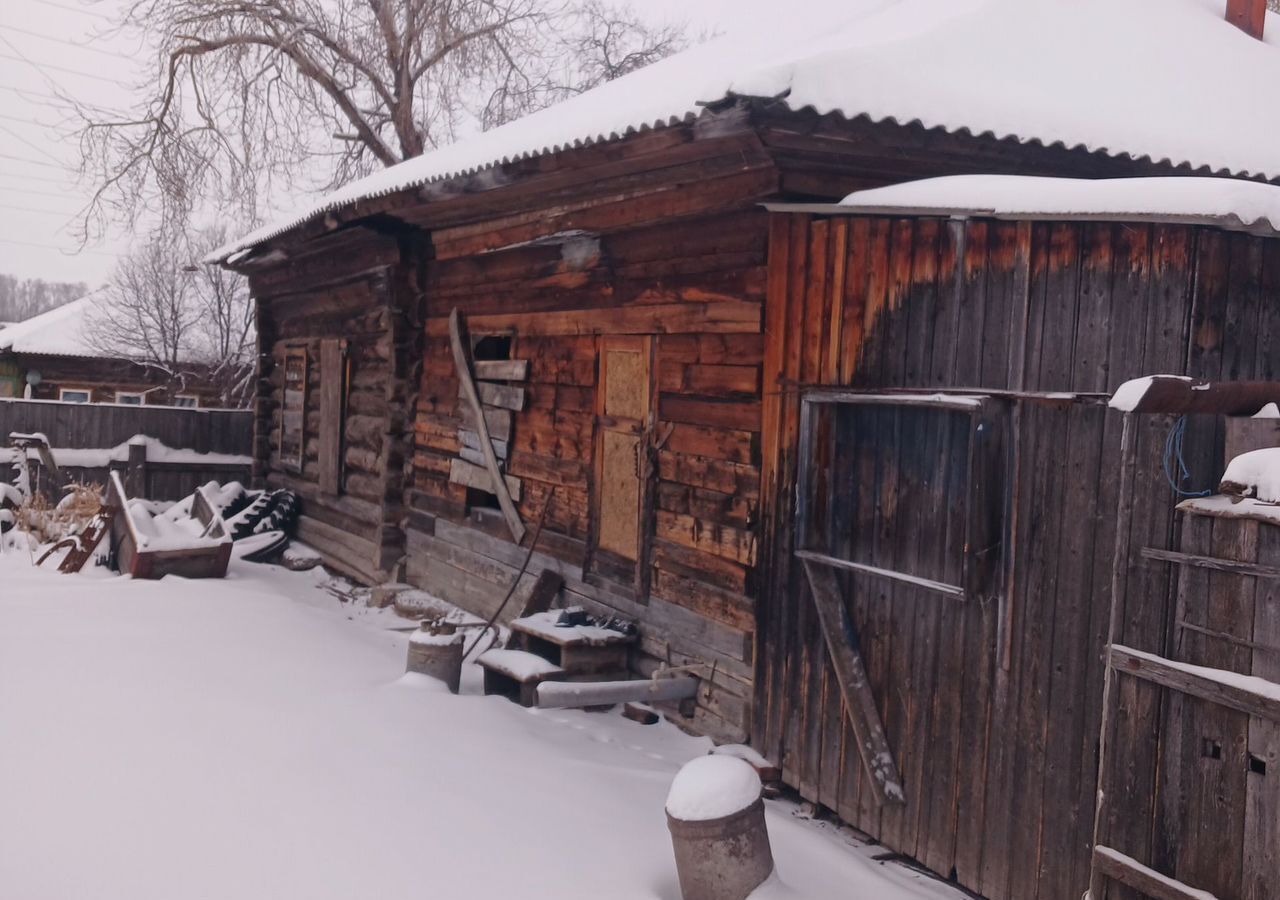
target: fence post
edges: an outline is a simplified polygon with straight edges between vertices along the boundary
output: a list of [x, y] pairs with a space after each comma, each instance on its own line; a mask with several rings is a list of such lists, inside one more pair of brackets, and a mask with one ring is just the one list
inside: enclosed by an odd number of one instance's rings
[[149, 496], [149, 489], [147, 459], [147, 444], [145, 440], [134, 439], [130, 441], [128, 449], [128, 461], [125, 479], [126, 489], [130, 497], [137, 497], [144, 498]]

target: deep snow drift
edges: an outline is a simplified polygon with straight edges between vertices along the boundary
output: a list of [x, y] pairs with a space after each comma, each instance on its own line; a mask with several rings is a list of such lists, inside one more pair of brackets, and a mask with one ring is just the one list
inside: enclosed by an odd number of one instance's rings
[[[137, 582], [96, 571], [72, 577], [32, 568], [26, 554], [0, 554], [0, 896], [25, 900], [135, 900], [433, 897], [522, 898], [679, 898], [663, 806], [677, 768], [710, 746], [667, 725], [643, 726], [613, 714], [526, 711], [502, 699], [480, 697], [476, 667], [465, 673], [462, 697], [421, 676], [403, 676], [408, 637], [404, 619], [341, 602], [319, 587], [325, 576], [235, 562], [228, 580]], [[950, 890], [899, 866], [876, 863], [842, 831], [798, 818], [790, 805], [770, 802], [769, 824], [780, 877], [759, 889], [756, 898], [862, 896], [889, 899], [956, 897]]]

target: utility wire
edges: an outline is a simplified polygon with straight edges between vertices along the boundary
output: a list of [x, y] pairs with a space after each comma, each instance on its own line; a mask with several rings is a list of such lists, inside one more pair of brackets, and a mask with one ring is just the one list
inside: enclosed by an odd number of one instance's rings
[[[16, 61], [27, 63], [43, 73], [48, 69], [118, 85], [127, 88], [134, 87], [127, 82], [107, 77], [101, 74], [48, 63], [38, 63], [22, 55], [0, 53], [0, 57]], [[8, 44], [7, 40], [0, 36], [0, 40]]]
[[54, 198], [57, 199], [67, 199], [67, 193], [60, 193], [52, 191], [40, 191], [21, 188], [10, 187], [6, 185], [0, 185], [0, 196], [13, 193]]
[[53, 129], [58, 126], [49, 125], [28, 117], [24, 117], [16, 116], [0, 113], [0, 118], [20, 124], [27, 125], [44, 129]]
[[0, 152], [0, 158], [48, 168], [65, 170], [68, 168], [64, 165], [56, 165], [15, 155]]
[[82, 43], [6, 24], [0, 24], [0, 29], [80, 49], [85, 51], [134, 62], [135, 58], [119, 52], [105, 50]]
[[11, 211], [33, 214], [40, 214], [66, 217], [67, 219], [71, 219], [77, 216], [78, 212], [67, 212], [0, 204], [0, 209]]
[[[32, 175], [26, 173], [16, 174], [9, 172], [0, 172], [0, 178], [15, 180], [25, 183], [30, 182], [38, 182], [52, 184], [67, 185], [70, 181], [66, 178], [55, 178]], [[6, 185], [0, 184], [0, 189], [4, 189]]]
[[105, 251], [83, 249], [77, 250], [72, 250], [52, 244], [19, 240], [0, 238], [0, 244], [7, 244], [19, 246], [57, 250], [67, 255], [72, 256], [83, 254], [106, 256], [116, 258], [118, 254]]
[[8, 134], [29, 148], [35, 151], [55, 163], [62, 164], [62, 161], [37, 145], [28, 140], [7, 126], [0, 124], [0, 130]]
[[110, 21], [112, 18], [110, 15], [86, 8], [82, 6], [76, 6], [55, 2], [55, 0], [31, 0], [33, 2], [54, 8], [80, 13]]

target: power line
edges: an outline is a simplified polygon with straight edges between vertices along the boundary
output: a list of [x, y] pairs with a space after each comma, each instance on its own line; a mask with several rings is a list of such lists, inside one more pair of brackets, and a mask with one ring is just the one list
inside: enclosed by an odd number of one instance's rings
[[47, 151], [28, 140], [21, 135], [4, 125], [0, 125], [0, 130], [10, 135], [29, 148], [44, 156], [48, 159], [55, 163], [61, 164], [62, 161], [55, 157]]
[[0, 84], [0, 90], [6, 90], [22, 96], [26, 96], [57, 101], [69, 106], [67, 98], [50, 93], [27, 88], [4, 84]]
[[112, 18], [110, 15], [93, 10], [80, 6], [73, 6], [55, 2], [55, 0], [31, 0], [34, 2], [51, 7], [84, 14], [110, 21]]
[[14, 193], [31, 195], [36, 196], [49, 197], [57, 199], [66, 199], [67, 193], [59, 193], [51, 191], [39, 191], [27, 189], [10, 187], [5, 185], [0, 185], [0, 195]]
[[0, 209], [17, 212], [49, 215], [63, 217], [70, 219], [78, 215], [78, 212], [68, 212], [25, 207], [0, 204]]
[[10, 154], [0, 152], [0, 158], [8, 159], [10, 160], [53, 169], [60, 169], [65, 171], [67, 167], [63, 165], [56, 165]]
[[72, 47], [86, 51], [133, 62], [135, 58], [115, 51], [105, 50], [82, 43], [5, 24], [0, 24], [0, 29]]
[[46, 129], [53, 130], [56, 126], [45, 124], [31, 118], [27, 118], [0, 113], [0, 118], [20, 124]]
[[[41, 182], [45, 183], [65, 185], [69, 183], [69, 178], [58, 178], [44, 177], [33, 175], [26, 173], [15, 174], [8, 172], [0, 172], [0, 178], [6, 178], [18, 180], [22, 182]], [[0, 188], [5, 187], [0, 184]]]
[[0, 243], [23, 246], [58, 250], [63, 253], [70, 256], [82, 254], [88, 254], [114, 257], [118, 257], [118, 254], [109, 252], [84, 249], [76, 250], [67, 250], [66, 248], [51, 244], [2, 238], [0, 238]]
[[[43, 73], [48, 69], [110, 83], [127, 88], [132, 88], [132, 85], [124, 81], [107, 77], [101, 74], [48, 63], [37, 63], [22, 55], [16, 55], [0, 53], [0, 58], [4, 58], [27, 63]], [[5, 40], [1, 35], [0, 40]]]

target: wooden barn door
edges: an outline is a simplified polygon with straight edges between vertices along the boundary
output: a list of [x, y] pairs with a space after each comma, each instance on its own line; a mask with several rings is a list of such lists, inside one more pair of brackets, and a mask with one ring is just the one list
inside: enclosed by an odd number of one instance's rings
[[651, 407], [652, 341], [650, 337], [617, 336], [603, 338], [600, 353], [600, 388], [597, 395], [598, 441], [596, 456], [596, 545], [599, 570], [627, 581], [635, 579], [645, 531], [642, 514], [645, 504], [644, 454], [652, 421]]

